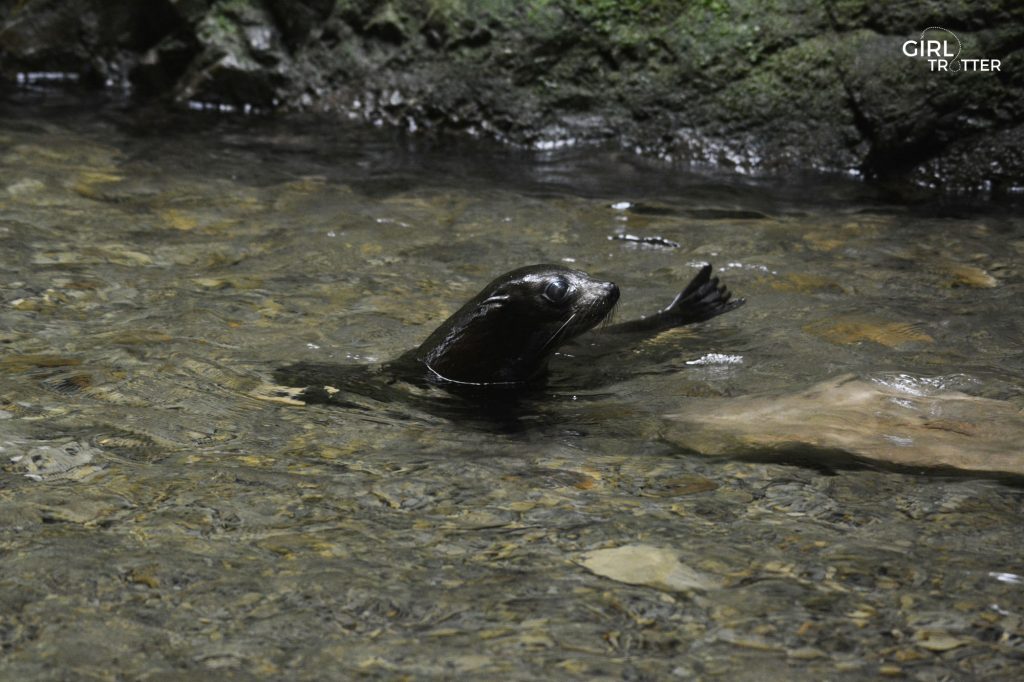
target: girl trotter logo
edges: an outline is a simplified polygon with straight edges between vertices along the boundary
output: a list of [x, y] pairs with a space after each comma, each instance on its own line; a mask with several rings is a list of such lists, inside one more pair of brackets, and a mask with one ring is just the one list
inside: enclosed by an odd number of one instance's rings
[[[922, 30], [920, 39], [904, 41], [902, 48], [904, 55], [911, 57], [926, 58], [932, 71], [958, 72], [962, 71], [1000, 71], [1001, 62], [997, 59], [961, 58], [962, 44], [959, 38], [950, 29], [933, 26]], [[951, 51], [955, 44], [955, 52]]]

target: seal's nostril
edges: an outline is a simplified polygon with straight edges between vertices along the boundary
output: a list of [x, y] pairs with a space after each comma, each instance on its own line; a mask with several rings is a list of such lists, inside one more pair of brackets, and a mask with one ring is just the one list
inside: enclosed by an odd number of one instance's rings
[[618, 300], [620, 293], [617, 285], [611, 282], [605, 282], [604, 286], [607, 292], [608, 297], [613, 303]]

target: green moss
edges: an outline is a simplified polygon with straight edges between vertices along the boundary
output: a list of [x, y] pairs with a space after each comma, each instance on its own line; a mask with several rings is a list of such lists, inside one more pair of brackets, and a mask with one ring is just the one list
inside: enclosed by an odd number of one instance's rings
[[239, 26], [240, 18], [257, 13], [262, 14], [264, 9], [254, 0], [218, 0], [196, 27], [197, 35], [204, 44], [217, 46], [221, 51], [234, 54], [240, 58], [246, 53], [244, 42]]
[[218, 0], [212, 8], [212, 12], [218, 14], [233, 11], [243, 11], [250, 8], [259, 8], [261, 7], [256, 0]]
[[808, 127], [815, 128], [809, 122], [829, 121], [834, 127], [853, 124], [845, 105], [845, 97], [830, 50], [830, 38], [819, 36], [773, 54], [754, 67], [743, 77], [733, 81], [716, 93], [709, 102], [712, 115], [720, 121], [733, 121], [745, 124], [771, 126], [783, 137], [790, 131], [802, 134]]
[[211, 8], [201, 24], [200, 31], [205, 33], [203, 37], [213, 39], [231, 36], [236, 32], [236, 19], [238, 14], [252, 8], [253, 4], [252, 0], [219, 0]]
[[215, 14], [211, 13], [204, 17], [197, 27], [197, 33], [201, 41], [208, 44], [213, 43], [221, 43], [226, 40], [230, 40], [235, 35], [237, 31], [236, 25], [232, 19], [223, 14]]

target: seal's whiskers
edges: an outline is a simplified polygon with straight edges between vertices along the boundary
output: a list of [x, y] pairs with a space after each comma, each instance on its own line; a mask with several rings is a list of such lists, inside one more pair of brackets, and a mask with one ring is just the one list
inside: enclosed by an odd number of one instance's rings
[[574, 312], [552, 335], [545, 343], [543, 347], [545, 349], [558, 341], [562, 334], [568, 326], [576, 317], [578, 313]]
[[606, 314], [600, 323], [598, 329], [602, 330], [607, 327], [614, 323], [615, 314], [619, 305], [616, 303]]

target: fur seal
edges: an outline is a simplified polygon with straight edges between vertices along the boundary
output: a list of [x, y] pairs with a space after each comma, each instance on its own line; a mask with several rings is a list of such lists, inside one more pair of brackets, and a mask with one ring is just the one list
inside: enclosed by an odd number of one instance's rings
[[[581, 271], [548, 264], [520, 268], [499, 276], [436, 329], [418, 348], [402, 357], [399, 362], [407, 366], [420, 365], [434, 381], [462, 385], [485, 386], [520, 386], [536, 382], [545, 374], [549, 360], [558, 348], [599, 324], [612, 310], [621, 295], [614, 282], [600, 281]], [[605, 328], [602, 333], [613, 335], [651, 335], [670, 328], [704, 321], [739, 307], [745, 300], [733, 300], [727, 288], [711, 275], [712, 266], [707, 263], [667, 307], [653, 315]]]
[[[549, 361], [559, 348], [598, 325], [608, 316], [621, 296], [615, 283], [598, 280], [581, 271], [548, 264], [526, 266], [500, 275], [440, 325], [421, 345], [380, 368], [386, 376], [419, 384], [426, 382], [451, 389], [523, 388], [540, 385], [546, 374]], [[667, 307], [652, 315], [605, 327], [601, 333], [604, 343], [624, 344], [671, 328], [705, 321], [740, 307], [745, 299], [732, 299], [730, 291], [712, 274], [712, 266], [707, 263]], [[301, 363], [277, 370], [278, 380], [290, 386], [308, 386], [299, 399], [316, 402], [340, 402], [337, 388], [321, 396], [325, 382], [356, 389], [358, 393], [377, 393], [371, 374], [351, 372], [354, 368]]]

